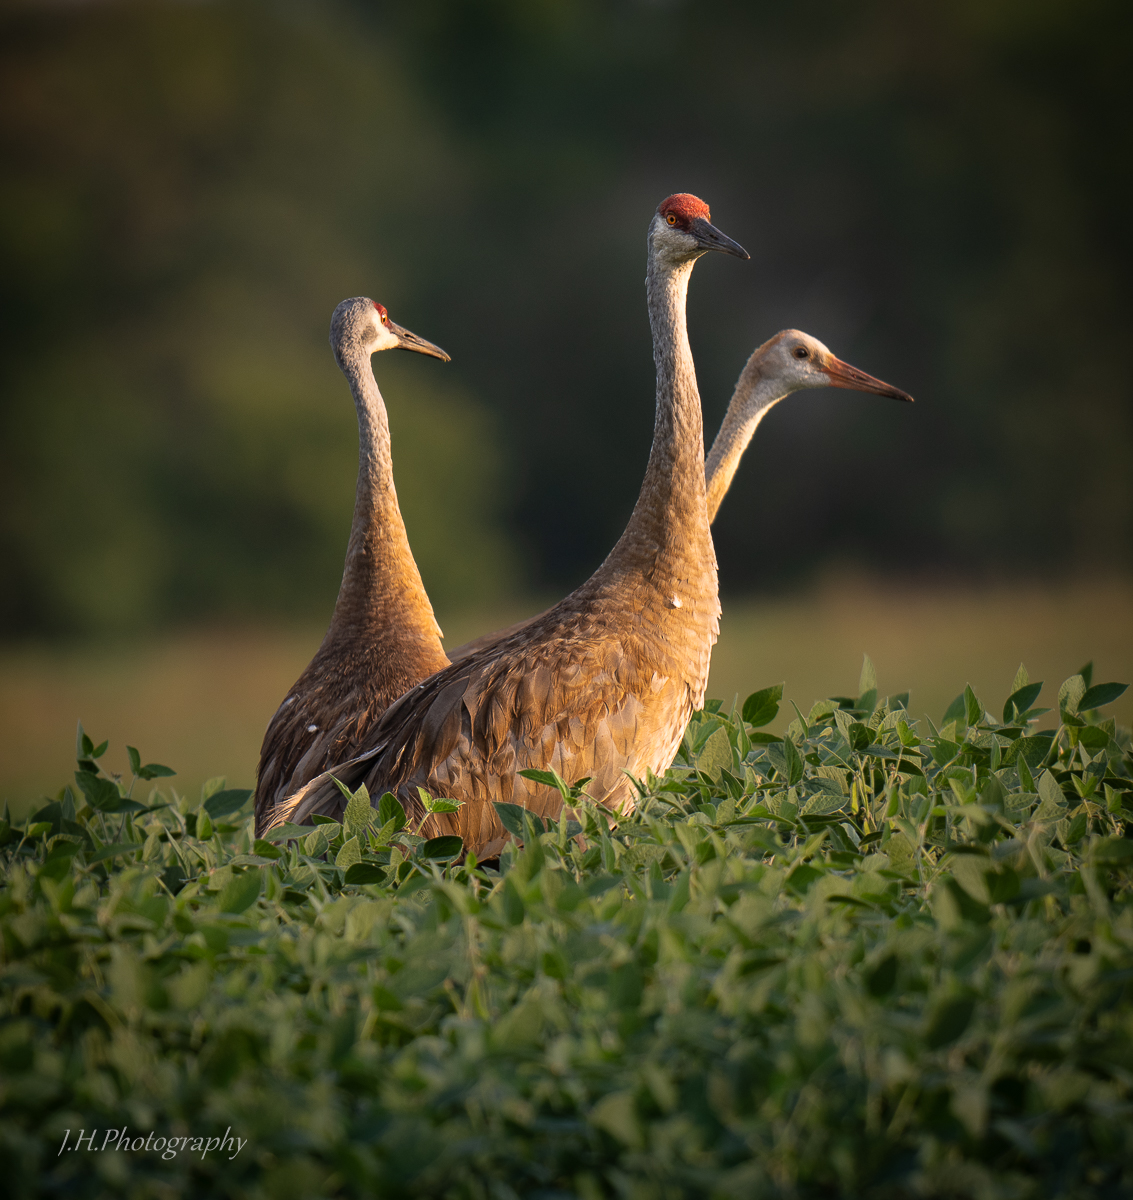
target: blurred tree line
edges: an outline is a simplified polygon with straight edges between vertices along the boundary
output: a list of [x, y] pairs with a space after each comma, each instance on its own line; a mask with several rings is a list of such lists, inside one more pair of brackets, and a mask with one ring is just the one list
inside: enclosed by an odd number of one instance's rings
[[426, 583], [440, 609], [574, 587], [619, 534], [636, 495], [652, 432], [653, 372], [643, 289], [645, 227], [658, 200], [676, 189], [702, 194], [719, 226], [750, 250], [752, 263], [710, 255], [690, 287], [690, 330], [711, 435], [749, 350], [786, 325], [807, 329], [844, 358], [913, 392], [914, 409], [844, 392], [805, 393], [768, 417], [715, 527], [724, 590], [782, 586], [835, 561], [877, 570], [1040, 573], [1129, 569], [1133, 555], [1133, 410], [1128, 366], [1131, 136], [1128, 66], [1133, 8], [1119, 0], [991, 0], [911, 5], [895, 0], [652, 0], [432, 0], [314, 4], [16, 3], [0, 15], [0, 628], [6, 635], [96, 632], [191, 619], [272, 614], [326, 616], [337, 588], [353, 496], [356, 432], [348, 392], [325, 343], [330, 313], [343, 296], [369, 293], [388, 305], [394, 318], [452, 352], [453, 363], [384, 354], [374, 364], [390, 410], [399, 495]]

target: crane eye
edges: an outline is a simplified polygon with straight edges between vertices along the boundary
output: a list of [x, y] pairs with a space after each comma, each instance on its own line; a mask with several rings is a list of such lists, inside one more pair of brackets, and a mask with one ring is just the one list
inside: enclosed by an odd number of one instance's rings
[[794, 351], [795, 357], [799, 359], [805, 359], [809, 357], [809, 352], [805, 347], [799, 346]]
[[666, 218], [669, 225], [672, 226], [677, 223], [677, 216], [673, 213], [669, 213]]
[[384, 324], [388, 324], [388, 314], [382, 311], [381, 318], [381, 322]]

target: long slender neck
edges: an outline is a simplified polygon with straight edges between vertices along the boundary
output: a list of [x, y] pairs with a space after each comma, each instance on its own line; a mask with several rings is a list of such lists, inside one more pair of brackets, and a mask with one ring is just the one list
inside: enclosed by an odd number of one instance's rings
[[339, 357], [339, 363], [351, 387], [357, 411], [359, 430], [359, 467], [354, 512], [341, 586], [324, 646], [344, 639], [370, 644], [419, 642], [425, 652], [443, 655], [440, 642], [441, 633], [411, 551], [394, 487], [390, 435], [386, 408], [372, 371], [369, 353], [353, 347]]
[[772, 406], [787, 395], [779, 381], [762, 377], [759, 370], [758, 351], [749, 360], [740, 376], [724, 419], [707, 457], [705, 467], [708, 522], [714, 521], [723, 499], [730, 486], [741, 459], [760, 422]]
[[687, 288], [693, 261], [674, 266], [662, 261], [650, 250], [647, 274], [647, 298], [656, 370], [656, 403], [654, 437], [642, 486], [629, 524], [603, 567], [618, 574], [631, 569], [643, 572], [657, 587], [671, 592], [671, 580], [697, 575], [707, 562], [714, 574], [715, 562], [705, 511], [703, 428], [701, 406], [685, 321]]

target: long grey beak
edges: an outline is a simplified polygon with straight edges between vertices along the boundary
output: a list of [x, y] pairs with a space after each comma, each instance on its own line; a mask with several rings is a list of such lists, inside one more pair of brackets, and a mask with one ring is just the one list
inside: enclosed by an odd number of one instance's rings
[[446, 362], [451, 361], [450, 356], [439, 347], [395, 323], [392, 319], [387, 319], [387, 328], [399, 338], [398, 349], [414, 351], [436, 357]]
[[728, 237], [704, 218], [698, 217], [691, 222], [690, 230], [702, 249], [725, 252], [744, 259], [750, 259], [750, 255], [736, 242]]
[[904, 391], [886, 383], [850, 365], [831, 355], [830, 360], [822, 364], [822, 368], [828, 377], [832, 386], [873, 393], [912, 403], [914, 398]]

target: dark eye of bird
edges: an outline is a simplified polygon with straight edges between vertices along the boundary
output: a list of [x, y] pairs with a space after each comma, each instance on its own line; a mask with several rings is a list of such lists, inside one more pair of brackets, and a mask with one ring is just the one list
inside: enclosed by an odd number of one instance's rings
[[806, 348], [802, 347], [797, 347], [794, 353], [796, 357], [800, 359], [804, 359], [808, 357], [808, 352]]

